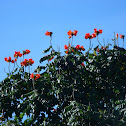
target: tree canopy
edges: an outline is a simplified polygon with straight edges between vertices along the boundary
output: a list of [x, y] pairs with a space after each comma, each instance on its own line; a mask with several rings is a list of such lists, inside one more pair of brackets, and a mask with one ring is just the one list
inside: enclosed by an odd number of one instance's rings
[[[61, 56], [61, 52], [54, 50], [51, 41], [52, 36], [53, 32], [46, 32], [45, 35], [50, 36], [50, 47], [42, 52], [46, 53], [50, 52], [51, 53], [41, 58], [40, 59], [40, 63], [47, 62], [47, 65], [40, 65], [35, 69], [33, 73], [30, 72], [30, 68], [34, 62], [32, 59], [24, 59], [26, 54], [30, 53], [29, 49], [22, 52], [24, 53], [17, 52], [16, 51], [14, 55], [15, 59], [13, 61], [10, 56], [8, 59], [6, 56], [5, 61], [9, 64], [14, 62], [15, 66], [13, 70], [9, 70], [8, 75], [4, 80], [0, 82], [0, 103], [1, 121], [2, 125], [12, 124], [19, 125], [29, 126], [33, 125], [46, 126], [68, 126], [66, 125], [75, 126], [125, 126], [126, 124], [125, 108], [126, 76], [126, 52], [125, 48], [118, 46], [118, 35], [111, 41], [115, 42], [113, 47], [109, 42], [107, 45], [102, 46], [98, 39], [99, 34], [101, 34], [102, 30], [97, 31], [96, 28], [91, 36], [88, 32], [84, 37], [89, 40], [90, 45], [88, 50], [86, 52], [84, 47], [79, 45], [76, 46], [72, 45], [73, 36], [77, 36], [77, 30], [72, 31], [68, 31], [69, 39], [68, 45], [64, 45], [65, 54]], [[99, 44], [97, 47], [91, 47], [91, 39], [96, 37]], [[16, 64], [21, 56], [23, 58], [20, 66]], [[124, 41], [124, 35], [119, 37]], [[22, 121], [25, 116], [27, 116], [24, 121]]]

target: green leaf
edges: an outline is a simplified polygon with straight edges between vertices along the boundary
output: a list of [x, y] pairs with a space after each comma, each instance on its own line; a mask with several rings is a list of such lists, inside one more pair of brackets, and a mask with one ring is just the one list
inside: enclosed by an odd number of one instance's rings
[[24, 115], [24, 113], [22, 113], [18, 116], [22, 119]]
[[99, 45], [95, 47], [94, 50], [96, 51], [99, 46]]
[[43, 51], [43, 53], [47, 53], [52, 47], [51, 45], [50, 47]]
[[33, 71], [36, 72], [40, 72], [43, 68], [45, 71], [46, 67], [44, 66], [39, 66]]

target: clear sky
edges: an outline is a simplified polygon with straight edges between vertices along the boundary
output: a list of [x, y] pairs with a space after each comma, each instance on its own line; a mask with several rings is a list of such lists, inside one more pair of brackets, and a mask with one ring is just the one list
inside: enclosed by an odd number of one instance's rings
[[[4, 58], [9, 56], [13, 57], [14, 51], [19, 51], [21, 52], [26, 49], [28, 49], [32, 52], [24, 58], [32, 58], [35, 62], [32, 68], [32, 72], [36, 66], [40, 65], [39, 59], [46, 54], [41, 53], [45, 49], [50, 45], [49, 41], [49, 37], [43, 34], [47, 31], [53, 31], [52, 42], [53, 47], [57, 50], [57, 45], [60, 46], [60, 50], [64, 55], [64, 45], [68, 43], [68, 37], [67, 32], [70, 30], [78, 30], [78, 33], [76, 37], [75, 36], [72, 44], [76, 46], [78, 44], [83, 45], [87, 50], [89, 46], [89, 40], [84, 39], [86, 33], [93, 33], [95, 28], [103, 30], [103, 33], [98, 37], [103, 45], [103, 37], [106, 44], [108, 40], [112, 44], [111, 38], [112, 40], [114, 33], [125, 34], [126, 36], [126, 0], [89, 0], [32, 0], [0, 0], [0, 81], [6, 77], [6, 73], [4, 71], [4, 67], [7, 72], [8, 70], [8, 63], [4, 61]], [[92, 42], [94, 46], [98, 44], [97, 40], [93, 38]], [[122, 41], [123, 40], [119, 39], [120, 46], [122, 46]], [[20, 64], [19, 60], [18, 62], [19, 66]], [[125, 45], [126, 48], [126, 42]]]

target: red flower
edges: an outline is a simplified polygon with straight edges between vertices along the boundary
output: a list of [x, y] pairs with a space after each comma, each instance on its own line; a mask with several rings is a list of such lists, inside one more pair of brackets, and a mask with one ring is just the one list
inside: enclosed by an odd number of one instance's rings
[[31, 59], [28, 60], [30, 61], [28, 61], [30, 65], [31, 65], [35, 62]]
[[99, 52], [99, 48], [98, 47], [96, 51]]
[[70, 43], [67, 47], [67, 45], [64, 45], [64, 49], [67, 49], [67, 51], [70, 46]]
[[28, 66], [29, 64], [28, 65], [28, 60], [26, 58], [25, 60], [21, 62], [21, 66]]
[[39, 78], [40, 78], [40, 74], [36, 74], [35, 77], [36, 77], [35, 80]]
[[73, 35], [75, 35], [76, 36], [78, 32], [77, 30], [74, 30]]
[[122, 38], [122, 34], [121, 33], [120, 38]]
[[81, 51], [81, 50], [85, 51], [84, 47], [79, 45], [78, 45], [75, 47], [76, 49]]
[[35, 76], [35, 80], [39, 78], [40, 78], [40, 74], [38, 74], [34, 75], [33, 72], [30, 76], [30, 77], [32, 80]]
[[32, 73], [30, 76], [31, 80], [32, 79], [34, 78], [34, 74]]
[[11, 57], [9, 55], [8, 61], [11, 62]]
[[94, 33], [97, 33], [97, 28], [95, 28], [94, 31]]
[[16, 57], [15, 59], [15, 63], [17, 61]]
[[69, 37], [70, 39], [73, 35], [76, 36], [78, 32], [79, 31], [75, 30], [72, 32], [71, 30], [66, 33], [70, 36]]
[[80, 45], [77, 45], [76, 48], [77, 49], [79, 50], [80, 49]]
[[91, 35], [93, 39], [94, 38], [96, 37], [96, 33], [94, 33]]
[[26, 49], [27, 50], [23, 51], [23, 55], [29, 54], [30, 52], [30, 50]]
[[13, 60], [10, 62], [14, 63], [16, 61]]
[[64, 49], [67, 49], [68, 51], [68, 46], [66, 45], [64, 45]]
[[30, 52], [30, 50], [26, 49], [26, 54], [29, 54]]
[[123, 39], [124, 39], [125, 35], [122, 35], [121, 33], [120, 38]]
[[6, 57], [3, 59], [7, 62], [9, 62], [7, 57]]
[[120, 67], [123, 69], [124, 69], [122, 66]]
[[96, 27], [94, 30], [94, 33], [97, 35], [99, 35], [99, 32], [101, 35], [102, 31], [100, 28], [98, 32]]
[[81, 65], [84, 66], [84, 65], [83, 61]]
[[99, 29], [99, 33], [101, 34], [102, 32], [103, 31]]
[[84, 52], [85, 50], [85, 49], [82, 45], [81, 48]]
[[11, 59], [10, 55], [9, 58], [5, 57], [4, 59], [7, 63], [8, 62], [14, 63], [16, 61], [12, 60]]
[[51, 61], [54, 57], [53, 55], [53, 57], [48, 60]]
[[22, 65], [20, 66], [25, 66], [24, 62], [19, 63]]
[[67, 32], [68, 35], [72, 35], [72, 31], [71, 30]]
[[102, 47], [100, 48], [106, 50], [108, 48], [104, 47]]
[[73, 35], [69, 35], [69, 38], [73, 37], [71, 36]]
[[15, 51], [14, 57], [16, 57], [17, 58], [22, 56], [22, 54], [21, 54], [19, 50], [19, 52]]
[[27, 60], [29, 59], [25, 59], [25, 60], [21, 62], [21, 66], [26, 66], [31, 65], [35, 62], [31, 59]]
[[52, 32], [48, 32], [48, 31], [44, 34], [47, 36], [52, 36], [53, 33]]
[[85, 35], [85, 39], [89, 39], [88, 38], [90, 39], [90, 33], [86, 33]]
[[68, 54], [68, 51], [65, 51], [66, 54]]
[[116, 38], [118, 38], [118, 32], [116, 35]]

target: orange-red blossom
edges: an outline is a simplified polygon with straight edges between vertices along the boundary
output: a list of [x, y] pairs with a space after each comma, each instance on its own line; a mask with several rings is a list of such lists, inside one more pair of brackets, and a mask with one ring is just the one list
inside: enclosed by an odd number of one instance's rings
[[38, 74], [34, 75], [33, 72], [30, 76], [30, 77], [32, 80], [35, 76], [35, 80], [39, 78], [40, 78], [40, 74]]
[[64, 45], [64, 49], [66, 49], [67, 51], [64, 52], [67, 54], [68, 54], [68, 48], [69, 50], [70, 45], [70, 43], [67, 47], [67, 45]]
[[70, 36], [69, 37], [70, 39], [73, 35], [76, 36], [78, 32], [79, 31], [75, 30], [72, 32], [71, 30], [66, 33]]
[[85, 51], [85, 48], [82, 46], [78, 45], [77, 44], [76, 49], [81, 51], [81, 50]]
[[99, 48], [98, 47], [96, 51], [99, 52]]
[[86, 33], [85, 35], [85, 39], [89, 39], [87, 38], [91, 39], [94, 38], [98, 35], [102, 33], [102, 30], [100, 28], [98, 32], [96, 27], [94, 30], [94, 32], [91, 36], [90, 33]]
[[101, 35], [102, 31], [100, 28], [98, 32], [96, 27], [94, 30], [94, 34], [95, 32], [98, 36], [99, 32]]
[[19, 50], [18, 53], [16, 50], [14, 56], [15, 57], [17, 58], [22, 56], [22, 55]]
[[27, 60], [29, 59], [25, 59], [25, 60], [21, 62], [21, 66], [26, 66], [31, 65], [35, 62], [31, 59]]
[[124, 39], [125, 35], [122, 35], [121, 33], [120, 38], [123, 39]]
[[66, 54], [68, 54], [68, 51], [65, 51]]
[[89, 39], [88, 38], [90, 39], [90, 33], [86, 33], [85, 35], [85, 39]]
[[23, 51], [23, 55], [29, 54], [30, 52], [30, 50], [26, 49], [27, 50]]
[[91, 36], [90, 33], [86, 33], [85, 35], [85, 39], [89, 39], [87, 38], [92, 39], [96, 37], [96, 33], [93, 33]]
[[17, 61], [16, 57], [15, 60], [12, 60], [10, 56], [8, 57], [10, 58], [5, 57], [4, 60], [7, 62], [9, 62], [13, 63]]
[[64, 49], [68, 50], [70, 46], [70, 43], [67, 47], [67, 45], [64, 45]]
[[118, 32], [116, 35], [116, 38], [118, 38], [119, 34], [118, 36]]
[[100, 48], [106, 50], [108, 48], [104, 47], [102, 47]]
[[46, 31], [45, 35], [48, 36], [52, 36], [53, 33], [51, 32]]

